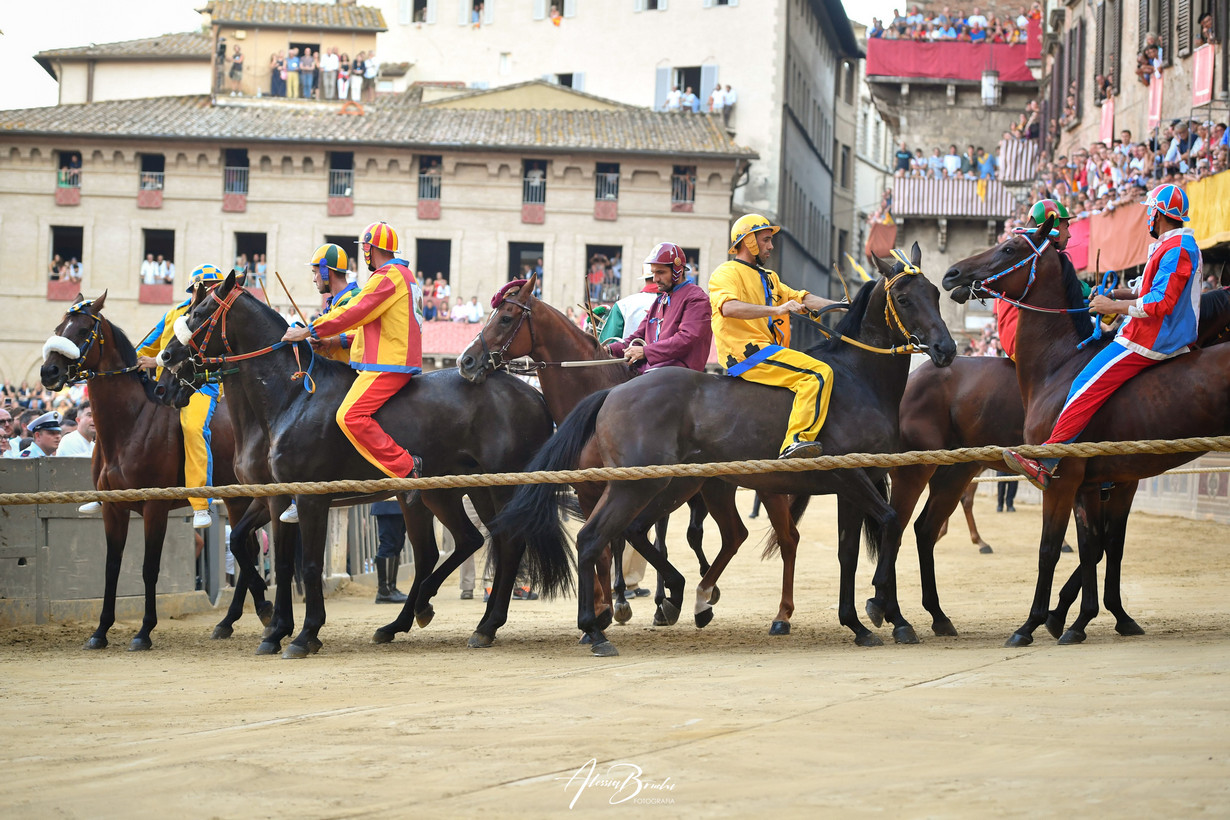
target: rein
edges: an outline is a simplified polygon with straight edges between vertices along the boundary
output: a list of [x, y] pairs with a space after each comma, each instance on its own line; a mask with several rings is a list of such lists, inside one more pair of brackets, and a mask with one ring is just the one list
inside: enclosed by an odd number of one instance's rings
[[83, 346], [79, 348], [80, 354], [77, 359], [73, 360], [66, 380], [75, 384], [97, 378], [128, 374], [140, 370], [140, 366], [136, 364], [119, 369], [103, 371], [89, 369], [83, 363], [96, 342], [100, 347], [105, 344], [105, 339], [101, 331], [102, 318], [86, 310], [93, 304], [93, 300], [87, 300], [76, 304], [69, 308], [67, 314], [72, 315], [83, 314], [89, 317], [93, 322], [93, 326]]
[[927, 352], [929, 348], [920, 342], [917, 337], [908, 330], [900, 316], [891, 295], [892, 286], [907, 276], [921, 275], [921, 269], [910, 262], [901, 251], [894, 249], [891, 254], [903, 265], [903, 271], [885, 281], [886, 304], [885, 309], [885, 322], [891, 331], [895, 325], [898, 332], [907, 339], [907, 343], [886, 348], [875, 347], [831, 330], [820, 323], [817, 318], [832, 310], [848, 309], [848, 305], [833, 305], [819, 310], [800, 315], [812, 322], [826, 338], [835, 339], [870, 352], [883, 355], [907, 355]]
[[[1044, 308], [1023, 303], [1036, 280], [1036, 266], [1043, 253], [1050, 245], [1050, 238], [1045, 239], [1040, 245], [1035, 246], [1027, 231], [1019, 234], [1024, 239], [1031, 249], [1031, 256], [1023, 258], [1005, 270], [977, 281], [971, 288], [971, 292], [983, 298], [988, 296], [1021, 309], [1042, 313], [1063, 314], [1088, 312], [1088, 307], [1066, 309], [1056, 308]], [[1019, 301], [1007, 296], [1002, 292], [984, 287], [987, 283], [995, 281], [1015, 271], [1027, 263], [1030, 263], [1029, 279]]]
[[[528, 302], [520, 302], [506, 296], [500, 300], [500, 304], [508, 303], [520, 309], [516, 324], [501, 347], [495, 351], [491, 351], [481, 330], [478, 337], [482, 347], [482, 358], [492, 370], [507, 369], [511, 372], [516, 372], [508, 367], [513, 363], [503, 358], [520, 331], [522, 324], [527, 323], [531, 340], [531, 348], [535, 345], [532, 317], [532, 308]], [[531, 375], [541, 368], [522, 365], [516, 365], [522, 370], [516, 375]], [[490, 321], [494, 320], [496, 314], [493, 310]]]

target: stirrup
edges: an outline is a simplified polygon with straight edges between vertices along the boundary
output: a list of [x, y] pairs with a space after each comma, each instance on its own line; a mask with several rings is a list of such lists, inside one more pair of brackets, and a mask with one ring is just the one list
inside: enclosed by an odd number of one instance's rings
[[823, 447], [819, 442], [811, 441], [799, 441], [793, 443], [784, 449], [778, 458], [780, 459], [799, 458], [811, 458], [823, 455]]
[[1003, 458], [1009, 470], [1024, 477], [1030, 484], [1042, 491], [1046, 491], [1053, 476], [1052, 472], [1037, 460], [1022, 456], [1012, 450], [1005, 450]]
[[197, 510], [194, 512], [192, 525], [194, 529], [200, 529], [209, 527], [212, 523], [212, 517], [208, 509], [204, 510]]
[[295, 524], [299, 523], [299, 517], [296, 503], [292, 502], [292, 504], [284, 511], [280, 514], [279, 519], [282, 523]]

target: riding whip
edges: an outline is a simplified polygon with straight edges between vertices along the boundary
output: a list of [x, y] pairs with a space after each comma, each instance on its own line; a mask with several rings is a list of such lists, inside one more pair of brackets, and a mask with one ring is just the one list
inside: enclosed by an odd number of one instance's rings
[[275, 275], [295, 310], [305, 326], [310, 326], [310, 324], [290, 293], [279, 272], [275, 271]]

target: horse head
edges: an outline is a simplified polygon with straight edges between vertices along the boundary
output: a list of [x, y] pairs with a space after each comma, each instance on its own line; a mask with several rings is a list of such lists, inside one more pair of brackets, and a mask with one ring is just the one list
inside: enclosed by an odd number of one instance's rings
[[192, 392], [199, 386], [195, 384], [197, 369], [194, 364], [195, 355], [192, 346], [192, 332], [188, 324], [189, 318], [202, 302], [206, 300], [207, 288], [199, 287], [193, 289], [193, 295], [188, 310], [175, 324], [176, 333], [159, 355], [158, 359], [163, 369], [154, 392], [161, 402], [170, 406], [181, 407], [185, 406]]
[[511, 282], [501, 288], [492, 299], [492, 312], [479, 334], [458, 359], [459, 374], [472, 383], [483, 383], [488, 373], [501, 367], [507, 360], [529, 355], [534, 344], [531, 313], [538, 303], [533, 295], [536, 284], [536, 272], [522, 283]]
[[952, 299], [964, 305], [970, 298], [1005, 297], [1020, 302], [1026, 298], [1036, 278], [1038, 262], [1049, 247], [1049, 238], [1056, 219], [1053, 214], [1033, 231], [1014, 234], [1005, 241], [981, 253], [958, 262], [949, 268], [942, 281], [944, 288], [949, 291]]
[[53, 334], [44, 344], [43, 352], [44, 362], [40, 370], [40, 378], [44, 387], [56, 391], [61, 390], [68, 381], [82, 378], [86, 372], [99, 370], [103, 354], [104, 332], [101, 313], [107, 294], [106, 290], [98, 299], [86, 300], [80, 292]]
[[904, 344], [917, 343], [925, 345], [929, 357], [939, 367], [949, 366], [956, 354], [956, 345], [940, 313], [938, 288], [928, 280], [921, 270], [921, 250], [917, 242], [912, 247], [908, 258], [900, 251], [894, 251], [890, 260], [873, 257], [875, 265], [884, 277], [885, 320], [890, 344]]

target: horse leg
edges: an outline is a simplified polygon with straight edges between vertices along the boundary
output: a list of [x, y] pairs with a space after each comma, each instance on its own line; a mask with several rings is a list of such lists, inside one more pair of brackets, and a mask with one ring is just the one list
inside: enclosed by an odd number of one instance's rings
[[[1068, 459], [1071, 465], [1062, 477], [1054, 481], [1043, 495], [1043, 524], [1039, 550], [1039, 569], [1035, 592], [1028, 618], [1004, 643], [1009, 647], [1023, 647], [1032, 644], [1034, 630], [1046, 622], [1054, 571], [1059, 559], [1060, 549], [1073, 507], [1073, 481], [1078, 487], [1083, 477], [1083, 464], [1077, 459]], [[1082, 553], [1082, 565], [1085, 558]]]
[[1059, 645], [1071, 645], [1085, 641], [1087, 624], [1098, 614], [1098, 601], [1096, 568], [1101, 559], [1107, 533], [1107, 518], [1105, 506], [1099, 501], [1100, 489], [1095, 487], [1080, 492], [1086, 502], [1075, 507], [1078, 525], [1078, 553], [1080, 557], [1079, 571], [1081, 579], [1081, 605], [1076, 620], [1059, 638]]
[[775, 533], [783, 567], [783, 577], [779, 609], [771, 625], [770, 635], [789, 635], [791, 628], [790, 620], [794, 610], [793, 589], [799, 533], [790, 513], [791, 496], [771, 493], [761, 493], [761, 500]]
[[[377, 629], [372, 638], [373, 642], [379, 644], [391, 642], [398, 633], [409, 632], [415, 620], [417, 602], [421, 597], [425, 602], [431, 597], [424, 594], [424, 588], [429, 582], [428, 574], [438, 558], [438, 548], [434, 532], [434, 517], [424, 501], [432, 491], [425, 491], [411, 504], [405, 505], [403, 496], [398, 498], [402, 505], [403, 518], [410, 543], [414, 562], [414, 574], [412, 584], [402, 608], [393, 621]], [[420, 620], [420, 626], [426, 626], [431, 620], [430, 604], [426, 606], [428, 613], [425, 620]]]
[[[655, 534], [654, 544], [658, 552], [665, 558], [667, 554], [667, 546], [666, 539], [669, 520], [669, 516], [665, 516], [656, 522], [654, 526]], [[666, 598], [666, 584], [663, 575], [658, 572], [654, 600], [656, 605], [660, 607], [662, 603]]]
[[[686, 533], [687, 542], [697, 558], [701, 576], [705, 575], [711, 566], [703, 551], [703, 523], [709, 512], [702, 494], [698, 493], [688, 500], [689, 512], [689, 522]], [[711, 599], [711, 603], [716, 603], [720, 597], [720, 593], [715, 587]]]
[[1114, 489], [1107, 505], [1107, 524], [1104, 548], [1107, 562], [1104, 583], [1104, 601], [1106, 609], [1116, 616], [1116, 633], [1126, 636], [1144, 635], [1146, 631], [1124, 610], [1121, 598], [1121, 569], [1128, 518], [1138, 485], [1135, 481]]
[[856, 644], [865, 647], [883, 646], [882, 640], [863, 625], [858, 618], [855, 602], [855, 579], [862, 528], [865, 515], [854, 502], [838, 494], [838, 553], [840, 568], [839, 621], [854, 633]]
[[711, 566], [705, 572], [696, 590], [695, 619], [697, 627], [704, 627], [713, 620], [712, 606], [720, 600], [716, 582], [741, 545], [747, 538], [748, 532], [735, 506], [736, 486], [724, 481], [707, 481], [700, 490], [707, 511], [713, 516], [719, 529], [721, 544], [719, 552]]
[[[922, 493], [936, 471], [935, 465], [920, 465], [899, 466], [890, 473], [891, 481], [890, 504], [901, 522], [908, 522]], [[887, 603], [878, 590], [865, 602], [865, 610], [873, 625], [878, 628], [883, 624]], [[899, 550], [900, 544], [893, 545], [882, 542], [878, 547], [881, 552], [887, 549]], [[924, 571], [923, 575], [925, 591], [926, 575]], [[920, 540], [920, 567], [922, 561]]]
[[317, 652], [323, 647], [318, 635], [326, 620], [322, 576], [330, 496], [298, 496], [298, 502], [302, 548], [302, 578], [304, 589], [305, 614], [301, 630], [283, 652], [282, 659], [301, 659]]
[[979, 547], [980, 554], [991, 554], [993, 550], [989, 544], [983, 540], [978, 531], [973, 510], [977, 487], [975, 483], [968, 483], [960, 499], [960, 503], [963, 509], [970, 535], [971, 543]]
[[104, 502], [102, 506], [103, 520], [107, 545], [107, 552], [105, 570], [105, 589], [98, 627], [84, 645], [84, 649], [105, 649], [108, 645], [107, 633], [115, 621], [115, 606], [119, 577], [130, 518], [129, 511], [125, 506]]
[[614, 620], [622, 624], [628, 622], [633, 614], [632, 609], [626, 598], [626, 582], [623, 567], [623, 557], [627, 548], [626, 540], [622, 534], [612, 540], [604, 554], [601, 560], [605, 561], [605, 555], [609, 552], [611, 559], [611, 566], [614, 573], [612, 612]]
[[948, 521], [958, 503], [963, 503], [965, 487], [974, 485], [967, 483], [981, 471], [979, 465], [954, 465], [937, 470], [929, 483], [930, 490], [928, 500], [914, 525], [922, 591], [922, 605], [932, 617], [932, 632], [938, 636], [957, 636], [957, 630], [941, 607], [935, 572], [934, 549], [941, 523]]
[[298, 524], [288, 524], [280, 521], [280, 516], [292, 501], [288, 495], [271, 498], [270, 510], [274, 533], [273, 543], [274, 555], [275, 589], [273, 618], [264, 631], [261, 642], [256, 651], [256, 655], [273, 655], [281, 653], [281, 640], [294, 632], [294, 621], [292, 596], [294, 567], [294, 558], [301, 535]]
[[148, 502], [143, 503], [143, 517], [145, 541], [145, 550], [142, 568], [142, 575], [144, 590], [144, 615], [141, 628], [131, 641], [129, 651], [148, 650], [152, 648], [150, 634], [157, 624], [157, 584], [169, 512], [170, 503]]
[[[268, 608], [268, 603], [264, 601], [264, 584], [256, 570], [258, 548], [254, 532], [268, 511], [264, 498], [251, 502], [232, 526], [229, 548], [236, 564], [237, 574], [234, 592], [231, 602], [224, 617], [214, 628], [211, 639], [225, 639], [233, 636], [233, 625], [242, 617], [244, 601], [248, 590], [252, 588], [254, 604], [259, 615], [262, 607]], [[258, 588], [262, 591], [259, 600], [256, 592]]]

